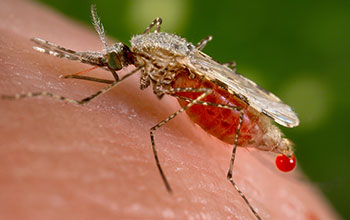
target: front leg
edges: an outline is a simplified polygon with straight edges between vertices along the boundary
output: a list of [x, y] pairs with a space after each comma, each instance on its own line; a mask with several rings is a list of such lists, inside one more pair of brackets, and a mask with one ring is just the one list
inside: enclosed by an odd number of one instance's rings
[[151, 24], [145, 29], [144, 34], [148, 34], [153, 27], [156, 26], [154, 33], [158, 33], [160, 30], [162, 22], [162, 19], [159, 17], [157, 17], [157, 18], [153, 20]]

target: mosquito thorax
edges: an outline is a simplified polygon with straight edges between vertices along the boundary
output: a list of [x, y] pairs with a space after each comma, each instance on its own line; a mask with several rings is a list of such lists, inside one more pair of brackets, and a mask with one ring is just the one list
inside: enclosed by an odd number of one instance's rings
[[133, 52], [142, 53], [146, 52], [150, 55], [154, 55], [151, 53], [156, 53], [160, 52], [166, 54], [170, 56], [183, 57], [187, 56], [196, 48], [192, 43], [188, 42], [183, 38], [174, 34], [163, 32], [158, 32], [156, 33], [152, 33], [137, 35], [133, 36], [130, 41]]
[[113, 70], [121, 70], [122, 68], [131, 64], [133, 64], [133, 56], [131, 51], [129, 47], [123, 43], [119, 42], [112, 46], [107, 48], [106, 57], [108, 65], [109, 68]]

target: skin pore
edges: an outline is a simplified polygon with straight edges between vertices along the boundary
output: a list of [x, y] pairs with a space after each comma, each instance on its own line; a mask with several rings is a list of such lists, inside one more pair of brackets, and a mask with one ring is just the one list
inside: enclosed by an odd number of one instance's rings
[[[139, 88], [139, 81], [137, 73], [111, 91], [83, 106], [79, 106], [44, 97], [12, 101], [0, 99], [0, 171], [1, 175], [0, 214], [1, 219], [52, 219], [192, 219], [254, 219], [253, 215], [242, 199], [226, 178], [232, 147], [215, 139], [196, 126], [183, 114], [155, 132], [155, 138], [161, 165], [175, 193], [170, 194], [166, 191], [153, 158], [148, 130], [180, 107], [174, 98], [166, 97], [159, 101], [149, 88], [143, 92]], [[0, 94], [13, 94], [25, 92], [48, 91], [79, 100], [103, 88], [105, 84], [69, 79], [60, 79], [60, 75], [72, 74], [91, 67], [87, 65], [49, 56], [33, 50], [30, 38], [39, 37], [78, 51], [99, 51], [102, 47], [97, 35], [91, 27], [82, 26], [42, 6], [23, 1], [4, 0], [0, 12], [1, 33], [0, 38]], [[260, 152], [238, 148], [234, 170], [234, 178], [251, 203], [263, 219], [338, 219], [316, 189], [304, 180], [298, 171], [291, 174], [281, 174], [273, 167], [274, 159], [268, 156], [258, 160]], [[111, 73], [98, 68], [87, 75], [113, 80]], [[130, 67], [120, 72], [121, 76], [134, 68]]]

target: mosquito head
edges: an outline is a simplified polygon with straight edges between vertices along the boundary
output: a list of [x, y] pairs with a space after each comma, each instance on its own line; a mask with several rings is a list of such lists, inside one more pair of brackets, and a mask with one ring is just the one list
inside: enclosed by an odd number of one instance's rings
[[114, 45], [107, 48], [106, 58], [108, 63], [108, 67], [113, 70], [115, 70], [117, 71], [128, 65], [133, 64], [133, 55], [131, 51], [128, 46], [120, 42], [119, 42]]

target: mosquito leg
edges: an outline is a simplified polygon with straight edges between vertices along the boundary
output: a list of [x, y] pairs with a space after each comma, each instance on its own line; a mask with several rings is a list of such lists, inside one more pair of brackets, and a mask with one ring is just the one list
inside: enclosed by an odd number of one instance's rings
[[[249, 202], [243, 193], [234, 181], [232, 177], [234, 161], [235, 159], [236, 151], [238, 144], [239, 135], [241, 128], [243, 120], [244, 113], [239, 107], [227, 105], [224, 105], [216, 103], [205, 102], [201, 101], [197, 101], [196, 105], [197, 104], [202, 104], [200, 105], [210, 106], [240, 111], [240, 116], [235, 138], [234, 143], [234, 145], [232, 153], [230, 167], [227, 176], [228, 180], [229, 180], [251, 210], [256, 217], [257, 219], [261, 219], [260, 217]], [[174, 97], [184, 100], [188, 102], [192, 101], [193, 100], [186, 97], [180, 96], [173, 94]]]
[[212, 40], [212, 36], [208, 35], [210, 36], [208, 36], [200, 41], [200, 42], [197, 43], [196, 48], [196, 49], [201, 50], [205, 47], [208, 42]]
[[111, 80], [96, 78], [95, 77], [83, 76], [73, 74], [71, 75], [67, 75], [62, 77], [62, 78], [69, 79], [69, 78], [76, 79], [91, 81], [101, 83], [108, 84], [112, 84], [117, 81], [113, 80]]
[[[201, 101], [197, 101], [196, 104], [207, 106], [209, 106], [221, 108], [227, 109], [240, 111], [241, 109], [241, 108], [236, 106], [226, 105], [215, 103]], [[189, 102], [190, 102], [194, 100], [186, 97], [180, 96], [173, 94], [170, 95], [173, 96], [179, 99]]]
[[180, 109], [171, 115], [154, 126], [150, 129], [150, 135], [152, 147], [153, 152], [156, 163], [157, 166], [163, 181], [165, 185], [168, 192], [172, 194], [172, 190], [168, 181], [161, 167], [158, 156], [155, 144], [154, 137], [154, 132], [159, 128], [164, 125], [172, 119], [192, 106], [202, 99], [204, 98], [212, 92], [212, 90], [207, 88], [180, 88], [176, 89], [173, 89], [169, 91], [165, 92], [165, 93], [169, 94], [173, 94], [177, 92], [201, 92], [202, 94], [195, 99], [193, 100], [185, 106]]
[[244, 113], [241, 109], [240, 114], [240, 116], [238, 125], [234, 142], [231, 159], [230, 166], [227, 175], [228, 180], [230, 181], [233, 186], [238, 192], [242, 198], [248, 206], [253, 213], [257, 219], [261, 220], [261, 218], [252, 206], [244, 194], [240, 189], [233, 179], [233, 168], [236, 154], [236, 150], [238, 145], [239, 134], [241, 129], [241, 127], [243, 120]]
[[9, 95], [2, 95], [1, 98], [4, 99], [19, 99], [31, 97], [45, 96], [60, 100], [62, 101], [80, 105], [86, 104], [87, 103], [98, 96], [105, 93], [116, 86], [120, 81], [116, 82], [101, 90], [96, 93], [89, 96], [85, 98], [80, 100], [76, 100], [72, 99], [59, 95], [49, 92], [45, 91], [39, 92], [31, 92], [23, 94]]
[[41, 92], [32, 92], [24, 94], [8, 95], [1, 95], [2, 100], [3, 99], [11, 99], [13, 100], [31, 97], [45, 96], [57, 99], [63, 101], [75, 104], [82, 105], [87, 103], [98, 96], [103, 94], [107, 92], [118, 85], [121, 82], [135, 73], [143, 67], [140, 67], [125, 75], [121, 80], [117, 81], [113, 81], [113, 83], [101, 90], [87, 97], [80, 100], [76, 100], [64, 97], [64, 96], [59, 95], [49, 92], [45, 91]]
[[[86, 70], [81, 71], [77, 73], [62, 76], [59, 78], [69, 79], [69, 78], [85, 80], [90, 81], [98, 82], [100, 83], [111, 84], [116, 81], [111, 80], [96, 78], [97, 77], [82, 76], [80, 75], [86, 73], [99, 67], [97, 66], [95, 66]], [[119, 79], [118, 80], [119, 82]]]
[[115, 81], [119, 81], [119, 77], [115, 70], [111, 69], [113, 68], [108, 68], [112, 74], [115, 80]]
[[160, 30], [162, 22], [162, 19], [159, 17], [157, 17], [157, 18], [153, 20], [151, 24], [145, 29], [144, 34], [145, 34], [149, 33], [151, 29], [155, 26], [156, 26], [154, 33], [158, 33]]
[[236, 62], [234, 61], [232, 61], [227, 63], [221, 64], [228, 67], [230, 67], [235, 73], [236, 71]]

